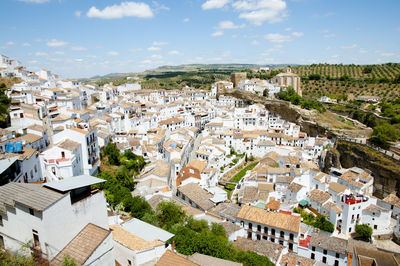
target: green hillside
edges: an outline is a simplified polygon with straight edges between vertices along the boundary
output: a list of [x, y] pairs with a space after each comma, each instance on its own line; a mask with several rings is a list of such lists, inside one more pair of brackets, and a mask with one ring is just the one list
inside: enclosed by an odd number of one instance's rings
[[311, 65], [299, 66], [293, 68], [293, 72], [297, 73], [302, 77], [308, 77], [311, 75], [319, 75], [325, 78], [332, 78], [334, 79], [344, 77], [348, 77], [354, 79], [371, 79], [371, 81], [391, 81], [395, 79], [400, 73], [400, 65], [396, 63], [386, 63], [388, 64], [374, 65], [343, 65], [315, 64]]

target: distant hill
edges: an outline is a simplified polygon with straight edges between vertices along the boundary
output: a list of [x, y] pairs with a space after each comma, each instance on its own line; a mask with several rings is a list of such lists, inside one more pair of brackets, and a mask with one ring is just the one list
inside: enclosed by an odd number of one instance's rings
[[281, 64], [271, 65], [245, 64], [185, 64], [187, 65], [169, 66], [161, 66], [154, 69], [150, 69], [143, 72], [117, 73], [111, 73], [106, 75], [100, 76], [94, 76], [90, 78], [84, 79], [80, 79], [81, 81], [89, 83], [110, 82], [114, 80], [118, 80], [125, 79], [128, 77], [138, 77], [142, 78], [148, 76], [157, 75], [161, 73], [176, 73], [176, 75], [183, 74], [190, 72], [210, 72], [212, 71], [222, 73], [226, 73], [236, 71], [240, 71], [246, 69], [253, 69], [255, 70], [261, 67], [280, 68], [288, 65]]

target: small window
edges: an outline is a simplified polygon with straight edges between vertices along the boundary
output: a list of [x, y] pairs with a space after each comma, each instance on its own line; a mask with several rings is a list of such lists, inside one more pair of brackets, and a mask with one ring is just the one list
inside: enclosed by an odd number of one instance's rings
[[335, 262], [334, 266], [339, 266], [339, 261], [337, 260], [335, 260]]
[[313, 245], [312, 247], [312, 251], [315, 251], [315, 247]]
[[38, 232], [36, 230], [32, 230], [34, 243], [34, 247], [40, 247], [40, 244]]
[[3, 218], [0, 214], [0, 226], [3, 226]]
[[327, 254], [327, 250], [323, 250], [323, 254], [327, 255], [325, 254]]
[[376, 224], [375, 226], [374, 224], [374, 228], [375, 230], [378, 229]]
[[339, 258], [339, 253], [336, 253], [336, 258]]
[[313, 253], [311, 253], [311, 259], [315, 259], [315, 254]]
[[322, 262], [325, 263], [327, 262], [327, 258], [324, 256], [323, 255]]
[[29, 212], [31, 216], [32, 214], [34, 217], [34, 210], [31, 208], [29, 208]]
[[130, 261], [128, 258], [128, 265], [132, 265], [131, 259]]

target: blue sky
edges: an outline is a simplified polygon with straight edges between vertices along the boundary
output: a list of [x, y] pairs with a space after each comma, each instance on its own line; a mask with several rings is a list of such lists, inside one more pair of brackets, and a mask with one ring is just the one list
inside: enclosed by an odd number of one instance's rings
[[163, 65], [174, 65], [194, 63], [241, 63], [274, 64], [349, 63], [362, 64], [392, 62], [400, 62], [400, 20], [397, 15], [400, 8], [400, 0], [195, 0], [121, 1], [109, 0], [1, 0], [0, 30], [2, 35], [0, 39], [0, 53], [19, 60], [30, 70], [48, 68], [66, 78], [78, 78], [117, 72], [132, 72], [141, 71]]

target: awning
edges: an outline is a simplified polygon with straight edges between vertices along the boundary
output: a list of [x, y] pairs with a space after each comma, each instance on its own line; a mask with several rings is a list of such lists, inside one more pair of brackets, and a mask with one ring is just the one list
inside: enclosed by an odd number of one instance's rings
[[304, 207], [309, 204], [308, 203], [306, 200], [301, 200], [299, 203], [300, 206]]

